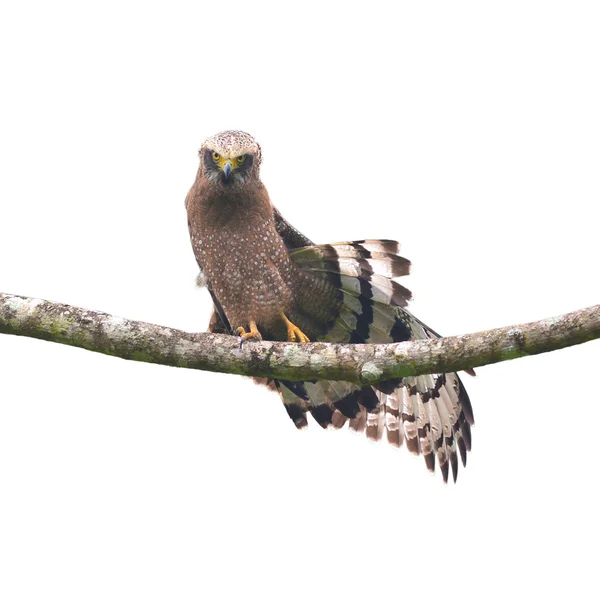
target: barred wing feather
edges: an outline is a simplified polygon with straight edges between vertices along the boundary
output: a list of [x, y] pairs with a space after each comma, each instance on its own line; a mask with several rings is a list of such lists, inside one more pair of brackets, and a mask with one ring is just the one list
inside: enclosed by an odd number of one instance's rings
[[[340, 428], [348, 422], [350, 430], [366, 433], [368, 438], [377, 441], [385, 437], [395, 448], [405, 444], [410, 453], [423, 455], [428, 470], [433, 472], [437, 463], [446, 483], [450, 471], [455, 482], [458, 474], [458, 454], [464, 467], [471, 445], [471, 427], [474, 421], [469, 397], [457, 374], [452, 373], [408, 377], [384, 383], [375, 387], [361, 387], [351, 383], [335, 381], [295, 382], [275, 382], [290, 417], [299, 428], [307, 425], [306, 413], [310, 413], [320, 426]], [[319, 341], [361, 343], [386, 343], [441, 337], [405, 309], [411, 296], [410, 291], [391, 279], [409, 274], [410, 261], [398, 255], [399, 243], [389, 240], [360, 240], [360, 241], [308, 246], [290, 251], [290, 257], [301, 270], [320, 274], [339, 290], [340, 307]]]

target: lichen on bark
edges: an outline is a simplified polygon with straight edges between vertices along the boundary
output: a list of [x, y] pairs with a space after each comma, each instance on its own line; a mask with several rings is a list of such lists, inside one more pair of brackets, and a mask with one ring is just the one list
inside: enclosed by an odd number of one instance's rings
[[70, 345], [126, 359], [180, 367], [253, 376], [293, 380], [344, 380], [367, 385], [410, 375], [458, 371], [562, 348], [600, 338], [600, 305], [531, 323], [453, 337], [378, 345], [329, 344], [325, 343], [295, 344], [280, 342], [249, 342], [240, 347], [237, 337], [221, 334], [193, 333], [114, 316], [105, 313], [39, 299], [0, 293], [0, 333], [24, 336]]

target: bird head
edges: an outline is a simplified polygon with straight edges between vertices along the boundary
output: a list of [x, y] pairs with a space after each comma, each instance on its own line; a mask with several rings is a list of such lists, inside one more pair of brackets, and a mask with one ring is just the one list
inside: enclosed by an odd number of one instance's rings
[[231, 186], [245, 182], [252, 178], [258, 178], [261, 159], [260, 147], [251, 135], [241, 131], [224, 131], [208, 138], [203, 144], [199, 152], [203, 173], [209, 181], [226, 186]]

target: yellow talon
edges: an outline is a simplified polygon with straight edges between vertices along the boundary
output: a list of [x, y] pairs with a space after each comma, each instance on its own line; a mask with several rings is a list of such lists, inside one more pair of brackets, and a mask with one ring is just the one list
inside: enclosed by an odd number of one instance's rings
[[311, 340], [295, 325], [287, 318], [282, 311], [281, 316], [285, 323], [287, 328], [288, 342], [294, 342], [307, 343]]
[[242, 341], [251, 339], [255, 339], [261, 341], [262, 341], [262, 336], [258, 330], [255, 321], [250, 321], [249, 323], [250, 327], [250, 331], [248, 332], [245, 331], [244, 327], [237, 327], [237, 333], [242, 339]]

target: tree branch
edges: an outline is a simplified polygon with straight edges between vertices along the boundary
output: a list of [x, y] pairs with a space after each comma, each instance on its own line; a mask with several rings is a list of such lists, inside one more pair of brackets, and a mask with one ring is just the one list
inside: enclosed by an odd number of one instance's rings
[[365, 385], [405, 376], [432, 373], [452, 372], [559, 349], [600, 338], [600, 305], [532, 323], [446, 338], [377, 345], [330, 344], [326, 343], [299, 344], [278, 342], [250, 342], [239, 348], [239, 339], [225, 334], [192, 333], [44, 300], [0, 293], [0, 333], [25, 336], [69, 345], [126, 359], [201, 370], [291, 380], [344, 380]]

